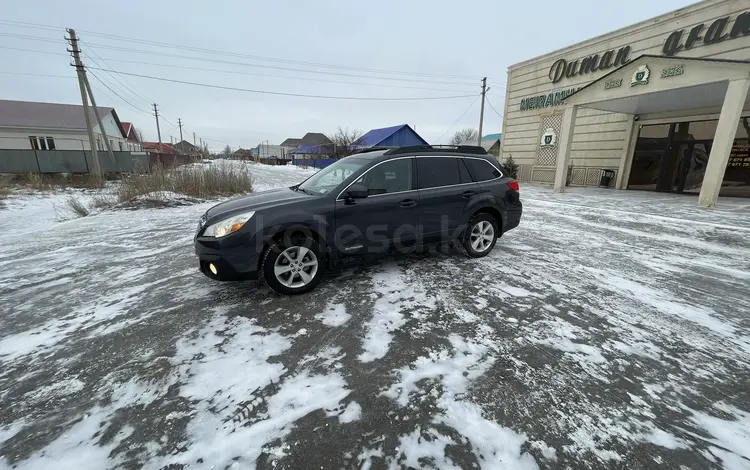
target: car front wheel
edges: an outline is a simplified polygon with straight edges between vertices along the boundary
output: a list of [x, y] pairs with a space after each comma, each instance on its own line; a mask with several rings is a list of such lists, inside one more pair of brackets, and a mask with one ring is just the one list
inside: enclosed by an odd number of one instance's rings
[[490, 253], [497, 241], [499, 231], [498, 227], [498, 223], [495, 217], [487, 213], [480, 213], [472, 217], [468, 225], [464, 236], [463, 245], [468, 255], [475, 258], [482, 257]]
[[312, 238], [302, 237], [287, 241], [281, 241], [271, 246], [267, 251], [262, 266], [264, 278], [268, 286], [277, 293], [289, 295], [300, 294], [312, 290], [321, 280], [324, 269], [323, 256], [319, 246]]

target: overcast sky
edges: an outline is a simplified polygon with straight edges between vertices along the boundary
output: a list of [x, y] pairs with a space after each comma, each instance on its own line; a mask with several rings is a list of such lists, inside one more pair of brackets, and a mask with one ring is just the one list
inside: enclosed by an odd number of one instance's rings
[[[597, 0], [471, 1], [420, 0], [340, 1], [157, 0], [143, 1], [24, 0], [5, 3], [0, 24], [0, 98], [80, 104], [80, 95], [63, 38], [63, 27], [76, 28], [83, 51], [108, 68], [95, 54], [117, 71], [238, 88], [312, 95], [383, 98], [478, 95], [481, 76], [488, 76], [489, 100], [497, 111], [503, 113], [507, 66], [693, 3], [682, 0], [632, 0], [613, 2]], [[93, 71], [133, 106], [127, 104], [91, 76], [99, 106], [114, 106], [122, 121], [131, 121], [151, 140], [156, 140], [156, 127], [148, 105], [155, 101], [166, 119], [175, 125], [182, 118], [185, 138], [204, 137], [215, 151], [227, 144], [248, 148], [268, 139], [272, 145], [307, 132], [332, 133], [339, 126], [364, 130], [408, 122], [428, 141], [447, 141], [452, 133], [463, 127], [478, 127], [479, 102], [472, 97], [421, 101], [358, 101], [282, 96], [209, 88], [117, 75], [127, 88], [103, 71]], [[228, 54], [212, 54], [98, 36], [94, 33], [222, 51]], [[502, 118], [487, 106], [483, 133], [501, 132]], [[165, 121], [161, 125], [163, 142], [180, 135], [178, 130]], [[58, 30], [9, 25], [8, 21], [57, 26]], [[69, 78], [12, 75], [8, 73], [61, 75]], [[402, 73], [377, 73], [360, 69], [388, 70]], [[87, 66], [97, 67], [91, 59], [83, 57]], [[10, 47], [49, 52], [24, 52]], [[326, 67], [293, 62], [333, 65]], [[191, 60], [186, 56], [212, 60]]]

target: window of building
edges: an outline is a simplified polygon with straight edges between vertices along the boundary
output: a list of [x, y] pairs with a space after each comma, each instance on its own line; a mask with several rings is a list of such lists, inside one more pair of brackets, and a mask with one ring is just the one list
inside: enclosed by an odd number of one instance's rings
[[53, 137], [47, 137], [29, 136], [30, 145], [32, 149], [37, 150], [52, 150], [56, 149]]
[[466, 158], [464, 161], [474, 181], [479, 182], [485, 181], [500, 177], [501, 175], [497, 168], [487, 161], [475, 158]]
[[407, 191], [412, 189], [412, 160], [408, 158], [389, 161], [376, 166], [363, 175], [357, 182], [366, 186], [368, 189], [368, 195], [375, 195]]
[[459, 163], [459, 158], [439, 157], [429, 157], [423, 158], [421, 157], [417, 159], [417, 166], [418, 188], [423, 189], [460, 184], [461, 180], [458, 163]]

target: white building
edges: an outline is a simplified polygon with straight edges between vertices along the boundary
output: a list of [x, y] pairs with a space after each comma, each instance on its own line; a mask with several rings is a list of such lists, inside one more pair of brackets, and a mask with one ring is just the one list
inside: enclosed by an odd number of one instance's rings
[[[0, 100], [0, 149], [74, 150], [90, 150], [90, 146], [83, 107], [79, 105], [4, 100]], [[140, 151], [140, 144], [132, 139], [128, 140], [126, 132], [114, 109], [106, 107], [97, 107], [104, 129], [114, 151]], [[92, 108], [89, 112], [99, 150], [106, 150], [106, 145]]]
[[554, 183], [557, 190], [563, 190], [566, 185], [599, 185], [604, 169], [614, 172], [611, 185], [619, 189], [636, 189], [700, 194], [699, 201], [702, 206], [714, 206], [718, 195], [750, 197], [750, 101], [747, 96], [750, 83], [750, 2], [746, 0], [709, 0], [510, 66], [508, 73], [501, 154], [511, 155], [520, 166], [520, 179]]

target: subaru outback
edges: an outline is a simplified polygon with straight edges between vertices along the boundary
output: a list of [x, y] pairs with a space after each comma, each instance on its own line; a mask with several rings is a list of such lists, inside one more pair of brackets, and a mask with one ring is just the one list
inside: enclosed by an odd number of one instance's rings
[[295, 186], [260, 192], [221, 203], [208, 210], [200, 219], [194, 241], [200, 269], [210, 279], [229, 281], [263, 278], [271, 289], [282, 294], [296, 294], [310, 291], [320, 282], [326, 267], [350, 257], [373, 255], [395, 251], [409, 251], [423, 246], [454, 241], [470, 257], [482, 257], [490, 253], [501, 235], [519, 225], [522, 212], [518, 182], [507, 175], [497, 161], [481, 147], [467, 146], [440, 147], [432, 146], [409, 147], [370, 149], [339, 160]]

